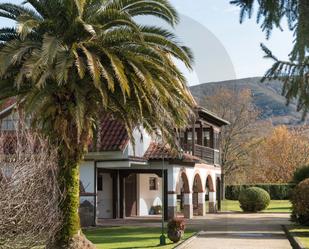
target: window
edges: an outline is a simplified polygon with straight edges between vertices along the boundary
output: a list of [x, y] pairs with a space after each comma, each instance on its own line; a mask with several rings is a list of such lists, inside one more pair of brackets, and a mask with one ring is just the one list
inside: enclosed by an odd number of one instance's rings
[[209, 147], [210, 147], [210, 130], [204, 130], [203, 133], [203, 140], [204, 140], [203, 142], [204, 146]]
[[15, 126], [18, 120], [16, 116], [17, 115], [8, 115], [10, 116], [3, 118], [5, 119], [0, 120], [1, 122], [1, 130], [5, 130], [6, 131], [11, 130], [15, 130]]
[[156, 177], [150, 177], [149, 180], [149, 190], [158, 190], [158, 181]]
[[180, 143], [182, 146], [185, 142], [185, 133], [182, 131], [181, 130], [179, 134], [180, 139]]
[[[192, 131], [188, 131], [187, 135], [188, 134], [187, 136], [188, 144], [192, 144]], [[195, 132], [195, 136], [194, 137], [196, 143], [197, 140], [197, 132]]]
[[102, 175], [98, 175], [97, 182], [97, 190], [99, 191], [103, 191], [103, 179]]

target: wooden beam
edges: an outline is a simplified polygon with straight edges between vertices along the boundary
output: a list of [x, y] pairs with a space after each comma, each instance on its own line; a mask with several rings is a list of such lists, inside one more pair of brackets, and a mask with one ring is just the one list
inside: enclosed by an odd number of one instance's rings
[[194, 118], [192, 125], [192, 155], [195, 155], [195, 120]]
[[212, 126], [210, 129], [210, 148], [214, 148], [214, 130]]

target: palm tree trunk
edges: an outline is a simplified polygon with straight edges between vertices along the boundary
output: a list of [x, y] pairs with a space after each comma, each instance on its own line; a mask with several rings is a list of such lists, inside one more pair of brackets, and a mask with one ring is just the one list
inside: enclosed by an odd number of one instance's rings
[[61, 230], [60, 237], [61, 241], [65, 243], [69, 242], [69, 240], [80, 233], [80, 223], [78, 210], [79, 206], [79, 163], [70, 160], [70, 163], [69, 163], [63, 167], [62, 172], [60, 172], [60, 187], [62, 184], [64, 191], [64, 200], [61, 202], [60, 207], [63, 217], [63, 225]]
[[90, 241], [88, 241], [82, 233], [80, 225], [79, 212], [78, 213], [79, 205], [79, 193], [80, 163], [81, 161], [79, 156], [72, 156], [71, 158], [64, 160], [60, 160], [61, 168], [59, 174], [59, 185], [64, 193], [59, 205], [62, 216], [62, 224], [61, 228], [56, 236], [56, 240], [52, 244], [48, 246], [48, 248], [59, 249], [73, 249], [95, 248]]

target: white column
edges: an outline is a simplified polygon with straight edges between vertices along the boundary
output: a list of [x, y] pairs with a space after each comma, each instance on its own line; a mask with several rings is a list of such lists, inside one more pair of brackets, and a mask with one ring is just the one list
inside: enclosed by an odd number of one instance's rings
[[185, 193], [184, 196], [184, 210], [183, 208], [184, 217], [190, 219], [193, 217], [193, 208], [192, 193]]
[[209, 192], [209, 213], [215, 213], [217, 212], [216, 203], [216, 192]]
[[204, 216], [206, 211], [205, 206], [205, 192], [201, 192], [199, 193], [198, 194], [198, 216]]
[[169, 192], [168, 195], [168, 219], [170, 219], [176, 217], [177, 211], [177, 194], [174, 192]]

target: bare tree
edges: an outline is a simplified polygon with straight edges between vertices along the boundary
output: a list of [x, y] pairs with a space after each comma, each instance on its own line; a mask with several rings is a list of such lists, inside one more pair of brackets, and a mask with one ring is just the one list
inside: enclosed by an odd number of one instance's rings
[[214, 93], [214, 94], [205, 98], [205, 103], [206, 107], [221, 117], [229, 121], [230, 124], [222, 129], [221, 143], [220, 146], [221, 147], [222, 181], [223, 187], [226, 180], [228, 180], [232, 173], [246, 165], [247, 154], [253, 145], [252, 143], [252, 138], [256, 129], [253, 127], [256, 123], [259, 113], [259, 112], [253, 103], [251, 91], [248, 89], [241, 90], [224, 88], [219, 88]]
[[50, 147], [48, 143], [38, 134], [25, 129], [25, 126], [19, 123], [16, 131], [4, 131], [0, 132], [0, 231], [0, 248], [8, 249], [12, 248], [16, 249], [31, 248], [38, 245], [45, 246], [47, 241], [52, 240], [55, 233], [60, 228], [61, 220], [60, 214], [58, 210], [58, 205], [61, 195], [56, 183], [57, 173], [57, 157], [56, 150]]

